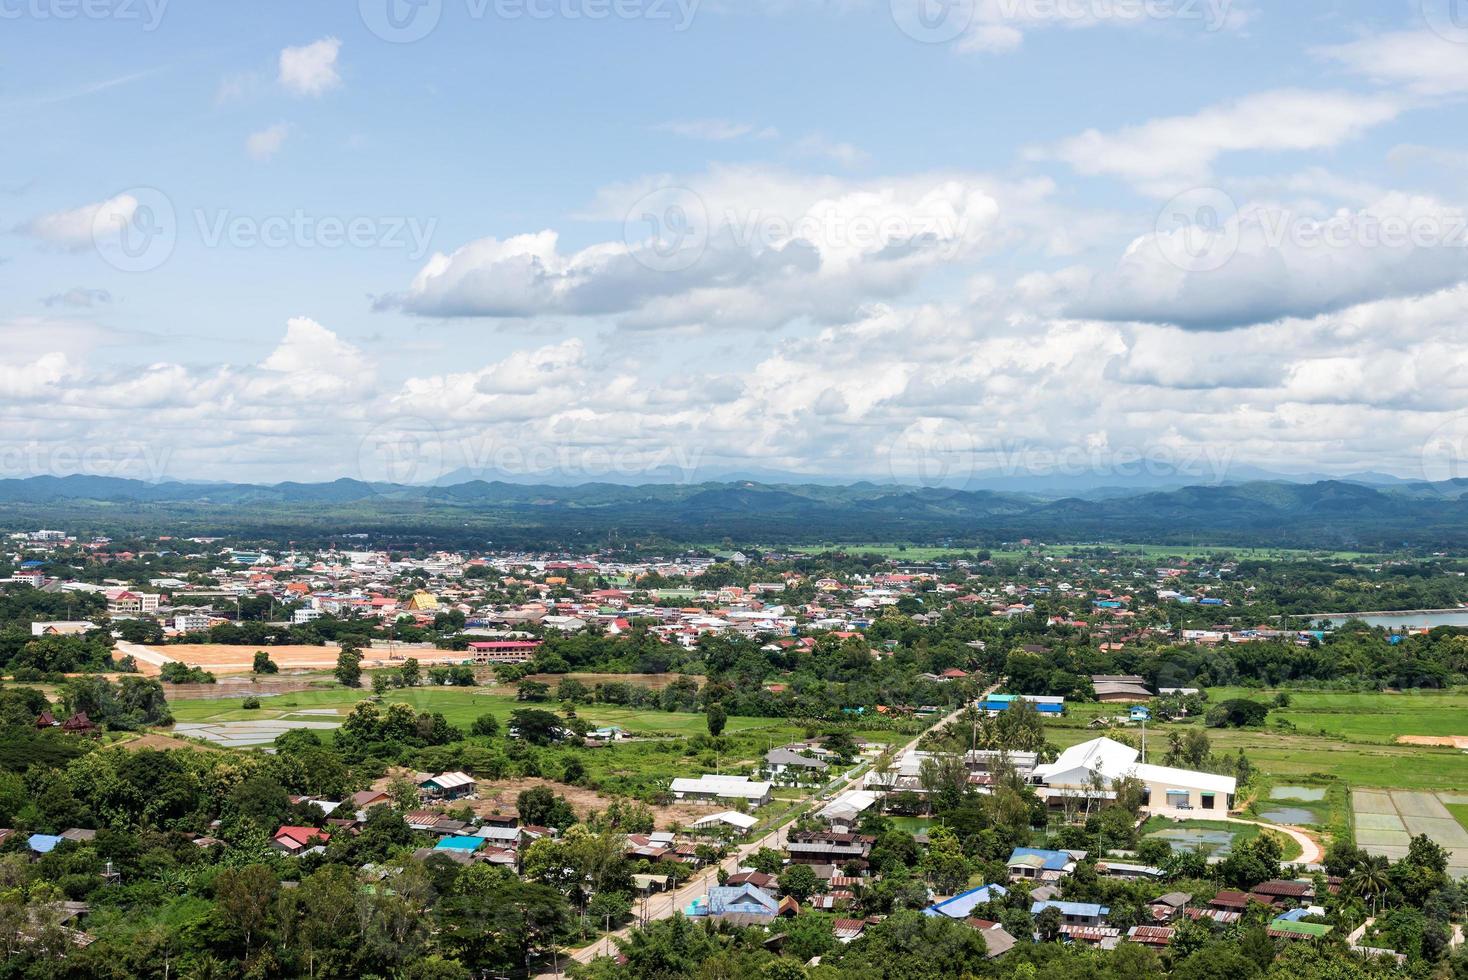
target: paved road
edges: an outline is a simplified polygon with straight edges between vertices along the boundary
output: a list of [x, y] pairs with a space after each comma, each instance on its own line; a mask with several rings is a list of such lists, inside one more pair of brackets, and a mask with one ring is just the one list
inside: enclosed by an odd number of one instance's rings
[[174, 658], [142, 645], [118, 639], [115, 643], [115, 651], [122, 655], [131, 655], [138, 661], [161, 667], [166, 663], [174, 662]]
[[[716, 865], [710, 865], [675, 891], [652, 896], [643, 915], [647, 920], [668, 918], [685, 908], [694, 898], [706, 894], [708, 889], [717, 883], [717, 870], [720, 866], [733, 875], [747, 858], [762, 847], [782, 849], [788, 829], [788, 822], [753, 841], [741, 844], [735, 852]], [[561, 958], [563, 965], [568, 957], [582, 963], [588, 963], [597, 956], [613, 954], [617, 950], [613, 938], [627, 936], [635, 926], [635, 923], [600, 939], [591, 945], [570, 951]], [[925, 733], [954, 721], [965, 709], [967, 704], [950, 713], [896, 751], [893, 758], [898, 758], [915, 748]], [[866, 767], [859, 767], [854, 775], [842, 782], [832, 795], [859, 786]], [[539, 980], [549, 980], [559, 975], [557, 969], [540, 975]], [[999, 687], [997, 683], [978, 697], [980, 701]], [[641, 911], [640, 901], [633, 911]]]

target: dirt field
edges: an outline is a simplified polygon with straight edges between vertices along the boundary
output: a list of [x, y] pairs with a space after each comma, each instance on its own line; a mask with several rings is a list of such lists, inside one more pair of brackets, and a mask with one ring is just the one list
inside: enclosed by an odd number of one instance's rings
[[1394, 740], [1399, 744], [1430, 746], [1443, 746], [1461, 749], [1468, 749], [1468, 736], [1426, 736], [1400, 735]]
[[[218, 673], [246, 673], [250, 671], [255, 651], [263, 649], [282, 670], [329, 669], [335, 668], [339, 649], [335, 646], [288, 645], [263, 647], [220, 644], [157, 644], [143, 648], [163, 658], [175, 660]], [[468, 656], [462, 652], [414, 649], [390, 653], [384, 650], [363, 649], [363, 669], [399, 666], [408, 654], [416, 658], [423, 666], [460, 663]], [[158, 673], [160, 666], [144, 662], [139, 658], [139, 669], [152, 676]]]
[[574, 679], [593, 688], [597, 683], [616, 682], [659, 690], [668, 686], [681, 677], [687, 676], [701, 687], [707, 679], [701, 676], [671, 673], [667, 674], [610, 674], [573, 672], [565, 675], [551, 674], [543, 674], [529, 675], [531, 679], [556, 686], [563, 679]]

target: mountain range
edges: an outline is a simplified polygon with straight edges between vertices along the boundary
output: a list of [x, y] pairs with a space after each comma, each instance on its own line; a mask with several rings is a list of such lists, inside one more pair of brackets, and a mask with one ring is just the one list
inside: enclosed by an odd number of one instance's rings
[[490, 540], [505, 547], [623, 540], [773, 544], [912, 542], [979, 546], [1024, 538], [1055, 541], [1268, 545], [1313, 548], [1433, 549], [1468, 545], [1468, 480], [1379, 484], [1337, 479], [1303, 483], [1269, 480], [1151, 490], [1097, 489], [1082, 497], [981, 489], [921, 488], [869, 482], [835, 485], [807, 483], [775, 484], [750, 481], [629, 485], [598, 483], [564, 486], [473, 480], [441, 486], [414, 486], [343, 479], [327, 483], [159, 483], [95, 476], [41, 477], [0, 480], [0, 523], [18, 529], [59, 522], [104, 533], [124, 529], [315, 539], [356, 531], [405, 540], [443, 543]]

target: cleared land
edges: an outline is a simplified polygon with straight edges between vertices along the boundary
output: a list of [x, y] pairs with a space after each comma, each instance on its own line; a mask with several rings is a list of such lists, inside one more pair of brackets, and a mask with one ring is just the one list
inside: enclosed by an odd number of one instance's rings
[[[340, 651], [337, 646], [286, 645], [262, 647], [246, 645], [214, 644], [157, 644], [153, 645], [133, 645], [164, 660], [173, 660], [219, 673], [247, 673], [251, 670], [255, 652], [263, 649], [282, 670], [317, 670], [334, 668]], [[363, 669], [400, 666], [406, 657], [414, 657], [423, 665], [463, 663], [469, 655], [460, 651], [412, 649], [387, 650], [363, 649]], [[160, 667], [139, 657], [140, 671], [156, 676]], [[128, 650], [120, 646], [119, 654]]]

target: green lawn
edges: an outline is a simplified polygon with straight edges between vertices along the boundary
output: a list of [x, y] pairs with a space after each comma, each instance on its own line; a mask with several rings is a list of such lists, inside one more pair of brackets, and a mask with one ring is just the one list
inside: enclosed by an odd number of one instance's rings
[[[336, 708], [342, 717], [358, 702], [371, 696], [370, 692], [331, 688], [261, 698], [261, 709], [243, 710], [240, 699], [171, 701], [170, 706], [177, 721], [208, 722], [285, 718], [321, 720], [320, 716], [294, 714], [302, 709]], [[465, 729], [480, 715], [491, 713], [504, 722], [516, 708], [537, 707], [561, 711], [560, 702], [533, 703], [519, 702], [510, 694], [492, 693], [483, 688], [423, 687], [391, 691], [385, 698], [387, 703], [405, 703], [420, 711], [441, 712], [449, 723]], [[620, 726], [629, 733], [647, 735], [659, 734], [686, 737], [706, 731], [706, 718], [701, 714], [663, 712], [597, 704], [577, 706], [577, 715], [595, 726]], [[790, 728], [790, 723], [781, 719], [729, 717], [725, 730], [727, 734]]]
[[1468, 804], [1460, 804], [1444, 803], [1444, 805], [1461, 825], [1468, 830]]

